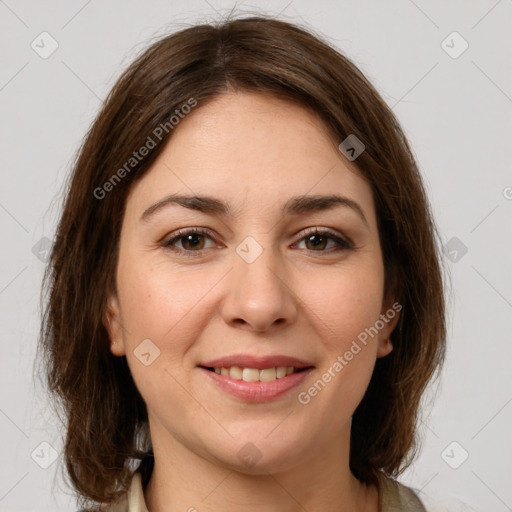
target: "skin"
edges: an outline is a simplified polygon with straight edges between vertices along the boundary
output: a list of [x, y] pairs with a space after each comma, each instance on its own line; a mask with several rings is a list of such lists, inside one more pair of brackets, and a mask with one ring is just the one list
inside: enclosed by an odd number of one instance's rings
[[[367, 389], [377, 357], [387, 356], [392, 349], [389, 337], [398, 319], [398, 313], [306, 406], [299, 403], [296, 396], [314, 384], [361, 333], [390, 308], [394, 298], [385, 296], [383, 263], [371, 186], [341, 153], [319, 117], [294, 103], [255, 93], [228, 92], [198, 106], [179, 123], [166, 146], [145, 176], [131, 187], [122, 226], [117, 274], [118, 295], [109, 296], [104, 322], [109, 332], [112, 354], [126, 357], [134, 379], [147, 405], [155, 462], [153, 474], [144, 494], [150, 512], [189, 511], [269, 511], [378, 511], [378, 489], [359, 482], [349, 470], [350, 418]], [[254, 355], [288, 355], [305, 359], [315, 367], [303, 385], [268, 403], [246, 403], [219, 390], [196, 365], [226, 355], [242, 353]], [[230, 217], [212, 215], [170, 204], [144, 222], [139, 219], [147, 208], [171, 193], [207, 195], [222, 199], [233, 208]], [[303, 215], [283, 216], [280, 208], [291, 196], [340, 194], [360, 204], [368, 226], [353, 208], [343, 207]], [[334, 252], [335, 240], [309, 244], [303, 230], [311, 227], [328, 228], [352, 241], [353, 247]], [[192, 258], [160, 244], [173, 239], [177, 229], [207, 227], [213, 233], [192, 240], [182, 235], [173, 248], [196, 253]], [[264, 249], [259, 258], [248, 264], [235, 249], [249, 235]], [[133, 354], [143, 339], [150, 339], [161, 353], [148, 367]], [[262, 456], [256, 464], [248, 468], [238, 456], [239, 450], [250, 441]]]

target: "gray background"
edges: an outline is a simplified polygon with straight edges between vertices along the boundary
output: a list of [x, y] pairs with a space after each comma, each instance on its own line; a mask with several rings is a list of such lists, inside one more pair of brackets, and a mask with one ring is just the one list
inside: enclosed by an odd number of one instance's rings
[[[360, 66], [396, 113], [414, 149], [423, 172], [444, 243], [449, 245], [444, 261], [451, 274], [449, 344], [447, 362], [438, 385], [432, 388], [425, 406], [421, 434], [423, 441], [421, 455], [400, 480], [416, 489], [433, 510], [474, 510], [483, 512], [512, 510], [512, 440], [509, 432], [512, 421], [511, 333], [512, 323], [511, 215], [512, 211], [512, 83], [512, 0], [444, 1], [397, 0], [381, 2], [283, 0], [271, 2], [238, 3], [237, 12], [265, 11], [316, 29]], [[0, 1], [0, 65], [1, 152], [0, 224], [2, 244], [0, 259], [1, 360], [0, 365], [0, 511], [75, 511], [72, 492], [65, 486], [60, 475], [61, 430], [42, 389], [31, 376], [39, 325], [39, 298], [46, 239], [52, 240], [59, 211], [61, 188], [80, 143], [114, 81], [135, 55], [157, 37], [200, 20], [209, 21], [227, 13], [235, 4], [218, 0], [156, 1]], [[39, 35], [46, 30], [58, 43], [57, 51], [44, 60], [31, 46], [32, 41], [50, 50], [50, 39]]]

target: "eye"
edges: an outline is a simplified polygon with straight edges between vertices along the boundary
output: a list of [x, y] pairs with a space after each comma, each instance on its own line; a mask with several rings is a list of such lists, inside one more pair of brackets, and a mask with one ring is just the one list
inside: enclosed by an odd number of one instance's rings
[[[200, 256], [203, 250], [208, 249], [205, 246], [205, 238], [214, 241], [209, 229], [203, 228], [189, 228], [176, 231], [170, 239], [162, 241], [161, 246], [190, 257]], [[352, 244], [342, 238], [336, 233], [329, 230], [317, 228], [310, 228], [306, 233], [298, 242], [306, 242], [306, 249], [313, 252], [328, 253], [353, 249]], [[326, 247], [330, 241], [335, 246], [329, 248], [332, 250], [326, 250]], [[181, 244], [180, 248], [177, 244]], [[214, 247], [214, 244], [209, 247]]]
[[[352, 244], [345, 240], [335, 233], [329, 230], [317, 228], [311, 228], [299, 242], [305, 241], [306, 246], [306, 249], [316, 252], [334, 252], [352, 249]], [[328, 251], [325, 250], [329, 242], [334, 242], [334, 250]]]
[[[177, 231], [172, 238], [162, 242], [161, 245], [165, 247], [188, 256], [195, 256], [200, 254], [205, 248], [204, 237], [208, 238], [212, 240], [209, 230], [204, 228], [191, 228]], [[176, 243], [181, 243], [182, 247], [176, 247]]]

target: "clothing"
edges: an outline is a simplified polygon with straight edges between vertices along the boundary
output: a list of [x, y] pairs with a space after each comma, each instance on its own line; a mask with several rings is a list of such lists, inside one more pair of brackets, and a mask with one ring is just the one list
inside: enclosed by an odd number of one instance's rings
[[427, 512], [421, 501], [412, 489], [384, 475], [379, 475], [379, 512]]
[[[379, 475], [379, 512], [426, 512], [426, 510], [414, 491], [410, 488], [394, 480], [383, 475]], [[125, 495], [119, 501], [107, 508], [106, 512], [149, 512], [145, 503], [141, 477], [140, 472], [135, 472], [131, 482], [130, 487]]]

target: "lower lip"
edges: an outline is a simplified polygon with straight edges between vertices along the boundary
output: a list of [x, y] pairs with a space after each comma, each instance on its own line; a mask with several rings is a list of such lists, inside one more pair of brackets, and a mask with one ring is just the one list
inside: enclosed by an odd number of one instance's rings
[[300, 372], [291, 374], [284, 377], [267, 382], [255, 381], [257, 382], [248, 382], [241, 380], [237, 380], [225, 375], [218, 374], [203, 367], [199, 367], [220, 389], [235, 397], [247, 402], [263, 402], [272, 400], [277, 398], [294, 388], [300, 385], [314, 368], [309, 368]]

